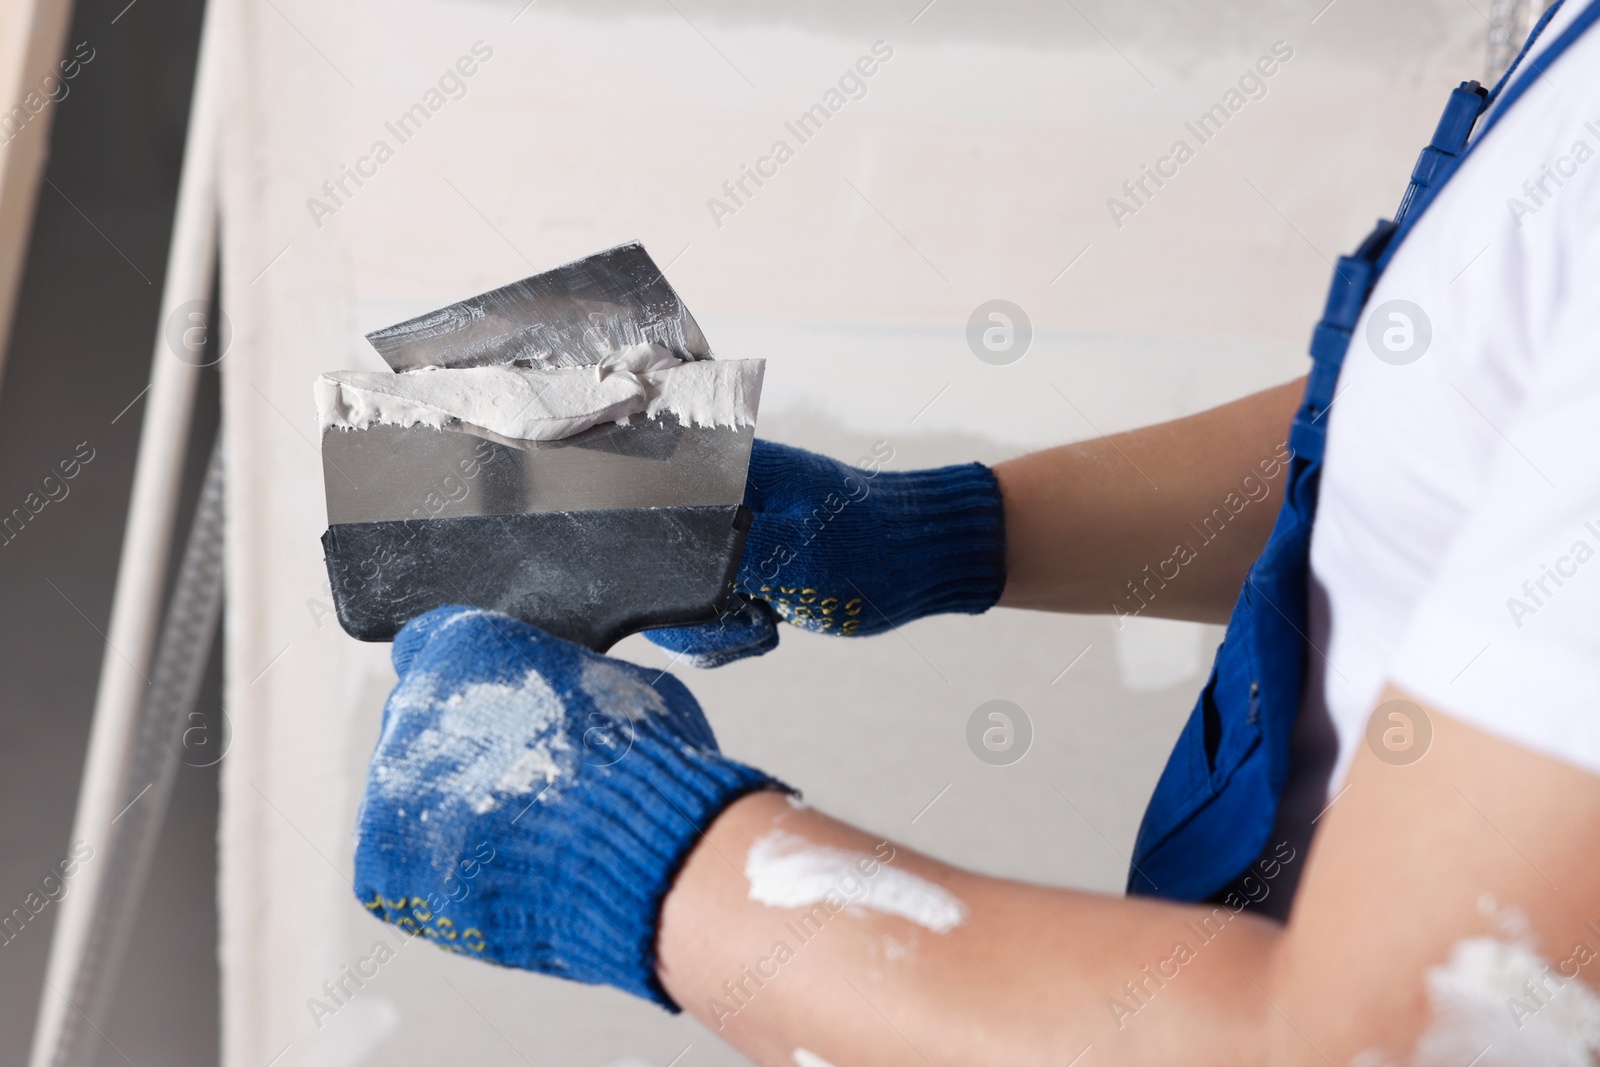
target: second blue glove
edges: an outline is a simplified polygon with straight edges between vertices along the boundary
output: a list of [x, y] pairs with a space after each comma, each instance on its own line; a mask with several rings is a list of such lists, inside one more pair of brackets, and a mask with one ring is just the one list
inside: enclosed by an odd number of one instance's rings
[[807, 630], [841, 636], [863, 636], [883, 632], [925, 615], [954, 612], [977, 614], [996, 604], [1004, 585], [1005, 544], [1003, 502], [993, 471], [979, 463], [907, 472], [867, 471], [807, 451], [758, 439], [752, 451], [745, 503], [754, 514], [735, 588], [746, 600], [721, 620], [698, 626], [648, 631], [645, 636], [695, 666], [710, 667], [771, 650], [778, 643], [778, 619]]

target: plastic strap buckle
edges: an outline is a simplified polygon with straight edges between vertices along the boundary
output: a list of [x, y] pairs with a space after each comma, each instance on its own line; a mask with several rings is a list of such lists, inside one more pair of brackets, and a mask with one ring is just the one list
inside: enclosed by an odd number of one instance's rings
[[1482, 85], [1475, 80], [1462, 82], [1451, 94], [1429, 144], [1421, 152], [1395, 217], [1402, 220], [1412, 209], [1422, 191], [1440, 188], [1450, 177], [1465, 151], [1472, 131], [1487, 104], [1489, 95]]
[[1487, 90], [1474, 79], [1461, 83], [1451, 94], [1430, 142], [1430, 147], [1451, 155], [1459, 155], [1464, 149], [1473, 128], [1485, 105], [1488, 95]]

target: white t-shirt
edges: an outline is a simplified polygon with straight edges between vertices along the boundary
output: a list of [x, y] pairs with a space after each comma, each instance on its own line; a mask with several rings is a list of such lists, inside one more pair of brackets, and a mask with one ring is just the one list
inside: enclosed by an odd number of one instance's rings
[[[1346, 357], [1333, 403], [1311, 552], [1312, 650], [1305, 706], [1295, 737], [1291, 791], [1313, 815], [1335, 794], [1366, 735], [1369, 716], [1387, 681], [1477, 727], [1600, 775], [1600, 27], [1574, 43], [1484, 138], [1407, 238], [1367, 303]], [[1569, 0], [1539, 41], [1547, 46], [1586, 5]]]

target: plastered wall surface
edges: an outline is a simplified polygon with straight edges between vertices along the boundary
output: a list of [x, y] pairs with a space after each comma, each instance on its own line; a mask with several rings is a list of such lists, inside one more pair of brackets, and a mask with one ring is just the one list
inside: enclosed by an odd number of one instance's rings
[[[225, 6], [231, 67], [224, 160], [224, 300], [234, 339], [222, 368], [231, 475], [227, 693], [234, 742], [223, 767], [222, 875], [224, 1062], [229, 1067], [342, 1067], [460, 1062], [679, 1067], [743, 1063], [699, 1026], [614, 993], [481, 966], [409, 945], [340, 1005], [322, 987], [391, 936], [356, 905], [349, 890], [353, 815], [391, 674], [386, 649], [349, 640], [332, 617], [318, 539], [325, 525], [311, 381], [324, 369], [383, 367], [362, 332], [631, 238], [643, 239], [723, 356], [769, 359], [761, 433], [850, 460], [887, 446], [891, 469], [1012, 455], [1191, 411], [1299, 375], [1331, 262], [1394, 205], [1448, 88], [1481, 72], [1485, 24], [1469, 5], [1408, 2], [1193, 4], [748, 3], [489, 3], [215, 0]], [[818, 807], [957, 864], [1053, 884], [1119, 892], [1138, 817], [1220, 636], [1214, 627], [997, 611], [981, 619], [937, 617], [858, 643], [788, 632], [773, 655], [706, 674], [681, 668], [729, 752], [801, 786]], [[968, 749], [967, 723], [979, 705], [998, 698], [1022, 708], [1033, 738], [1021, 761], [993, 767]], [[1034, 333], [1025, 356], [1003, 367], [979, 360], [966, 339], [969, 317], [994, 298], [1022, 307]], [[1280, 58], [1204, 142], [1187, 128], [1277, 48]], [[802, 140], [791, 124], [838, 89], [839, 109]], [[1134, 201], [1121, 189], [1149, 166], [1170, 174]], [[667, 656], [635, 637], [616, 654], [664, 667]]]

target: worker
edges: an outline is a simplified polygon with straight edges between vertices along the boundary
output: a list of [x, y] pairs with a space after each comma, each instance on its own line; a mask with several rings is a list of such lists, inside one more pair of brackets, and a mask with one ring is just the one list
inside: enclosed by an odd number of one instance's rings
[[779, 622], [858, 640], [938, 612], [980, 613], [992, 606], [1228, 622], [1215, 668], [1158, 784], [1138, 835], [1125, 897], [1024, 884], [954, 868], [809, 808], [797, 788], [722, 753], [695, 699], [676, 676], [598, 655], [499, 614], [445, 607], [409, 623], [393, 645], [396, 672], [359, 817], [355, 891], [372, 913], [460, 955], [620, 989], [697, 1018], [760, 1065], [887, 1065], [1581, 1065], [1600, 1059], [1600, 693], [1600, 32], [1600, 0], [1568, 0], [1545, 15], [1507, 80], [1455, 89], [1398, 214], [1337, 262], [1308, 377], [1183, 419], [1009, 460], [906, 473], [855, 468], [789, 447], [756, 442], [747, 501], [755, 516], [736, 586], [748, 603], [721, 623], [652, 635], [681, 658], [707, 667], [773, 648]]

